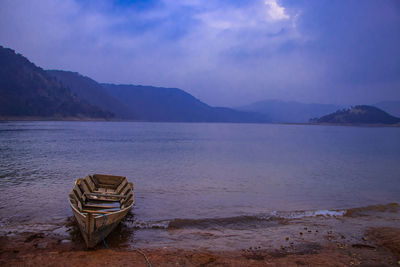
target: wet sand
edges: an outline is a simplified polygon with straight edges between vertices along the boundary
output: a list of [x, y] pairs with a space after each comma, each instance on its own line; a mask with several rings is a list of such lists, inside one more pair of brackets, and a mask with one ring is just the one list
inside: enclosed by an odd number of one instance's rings
[[[318, 243], [303, 243], [297, 244], [289, 249], [288, 247], [274, 251], [263, 250], [258, 248], [251, 248], [239, 251], [203, 251], [159, 249], [142, 250], [147, 256], [153, 266], [349, 266], [353, 265], [368, 266], [397, 266], [400, 259], [400, 228], [374, 228], [369, 230], [364, 239], [369, 240], [362, 243], [349, 244], [344, 241], [337, 241], [322, 245]], [[88, 250], [72, 244], [61, 244], [55, 240], [35, 234], [26, 234], [15, 237], [1, 237], [0, 265], [5, 266], [139, 266], [146, 266], [145, 258], [139, 251], [117, 248]], [[338, 237], [331, 235], [337, 239]]]
[[[146, 266], [146, 261], [141, 251], [146, 255], [153, 266], [353, 266], [400, 266], [400, 224], [399, 205], [395, 205], [373, 206], [365, 208], [349, 210], [343, 217], [324, 217], [320, 216], [288, 220], [284, 225], [263, 231], [269, 231], [271, 237], [263, 243], [259, 242], [252, 246], [244, 249], [221, 249], [217, 246], [212, 249], [204, 249], [192, 246], [182, 247], [185, 243], [179, 244], [175, 247], [140, 247], [140, 252], [134, 248], [127, 246], [120, 239], [118, 231], [107, 238], [109, 249], [105, 249], [103, 244], [99, 244], [95, 249], [87, 250], [78, 233], [72, 230], [71, 240], [49, 233], [31, 232], [5, 233], [0, 236], [0, 266], [139, 266]], [[182, 235], [181, 231], [171, 230], [170, 235]], [[225, 238], [211, 242], [226, 242]], [[205, 233], [199, 233], [206, 238]]]

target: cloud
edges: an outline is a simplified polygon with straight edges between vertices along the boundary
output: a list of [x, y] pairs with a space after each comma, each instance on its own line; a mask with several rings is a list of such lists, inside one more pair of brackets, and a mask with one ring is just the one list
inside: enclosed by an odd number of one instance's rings
[[[366, 0], [362, 10], [353, 2], [345, 5], [330, 1], [274, 0], [223, 0], [209, 1], [191, 0], [113, 1], [43, 0], [39, 1], [17, 0], [3, 0], [0, 5], [0, 44], [13, 48], [44, 68], [53, 68], [77, 71], [101, 82], [144, 84], [182, 88], [209, 104], [234, 106], [267, 98], [278, 98], [295, 100], [328, 102], [346, 95], [375, 98], [381, 95], [400, 96], [393, 88], [400, 78], [399, 53], [396, 47], [400, 46], [399, 37], [394, 25], [398, 25], [400, 12], [389, 3], [376, 6], [373, 1]], [[375, 14], [370, 23], [365, 14]], [[381, 92], [377, 92], [378, 84], [385, 84]], [[355, 93], [346, 94], [353, 85]]]
[[291, 17], [285, 13], [285, 8], [281, 6], [277, 3], [277, 0], [265, 0], [265, 5], [269, 7], [268, 11], [267, 12], [271, 20], [283, 20], [288, 19]]

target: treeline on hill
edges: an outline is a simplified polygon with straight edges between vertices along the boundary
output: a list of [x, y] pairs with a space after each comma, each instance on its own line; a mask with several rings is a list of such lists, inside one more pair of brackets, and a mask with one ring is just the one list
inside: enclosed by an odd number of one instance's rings
[[17, 54], [12, 50], [0, 46], [0, 115], [5, 116], [18, 117], [22, 116], [33, 117], [77, 117], [110, 118], [114, 115], [112, 113], [91, 105], [75, 96], [69, 89], [62, 86], [59, 81], [21, 55]]
[[363, 105], [359, 105], [346, 109], [341, 109], [333, 113], [317, 118], [311, 119], [310, 122], [315, 123], [345, 124], [393, 124], [400, 123], [400, 118], [395, 117], [387, 113], [380, 109], [373, 106]]

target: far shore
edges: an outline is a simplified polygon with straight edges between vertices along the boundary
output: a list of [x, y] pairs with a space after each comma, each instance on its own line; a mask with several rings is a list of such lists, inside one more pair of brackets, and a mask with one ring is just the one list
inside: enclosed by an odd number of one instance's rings
[[80, 122], [78, 121], [87, 122], [138, 122], [161, 123], [224, 123], [247, 124], [262, 124], [285, 125], [295, 125], [318, 126], [342, 126], [365, 127], [400, 127], [400, 123], [394, 124], [380, 124], [346, 123], [342, 123], [338, 124], [332, 123], [318, 123], [285, 122], [228, 122], [214, 122], [200, 121], [196, 122], [174, 121], [156, 121], [134, 120], [129, 120], [113, 118], [109, 119], [103, 118], [77, 117], [40, 117], [32, 116], [34, 117], [26, 116], [17, 117], [13, 116], [0, 116], [0, 122], [15, 121], [63, 121]]
[[0, 121], [51, 121], [120, 121], [120, 120], [101, 118], [80, 117], [50, 117], [30, 116], [23, 116], [19, 117], [11, 116], [0, 116]]
[[320, 126], [339, 126], [366, 127], [400, 127], [400, 124], [377, 124], [349, 123], [306, 123], [292, 123], [286, 122], [288, 123], [276, 123], [274, 124], [291, 125], [301, 125]]

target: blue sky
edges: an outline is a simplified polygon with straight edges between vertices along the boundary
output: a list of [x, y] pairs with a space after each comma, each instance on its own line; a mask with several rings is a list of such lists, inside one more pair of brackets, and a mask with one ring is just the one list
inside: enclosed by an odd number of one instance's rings
[[339, 104], [368, 104], [383, 100], [400, 100], [400, 0], [390, 0], [227, 0], [155, 0], [151, 1], [103, 0], [2, 0], [0, 4], [0, 45], [12, 48], [43, 68], [77, 71], [100, 82], [127, 83], [182, 88], [210, 105], [237, 106], [264, 99], [276, 99]]

